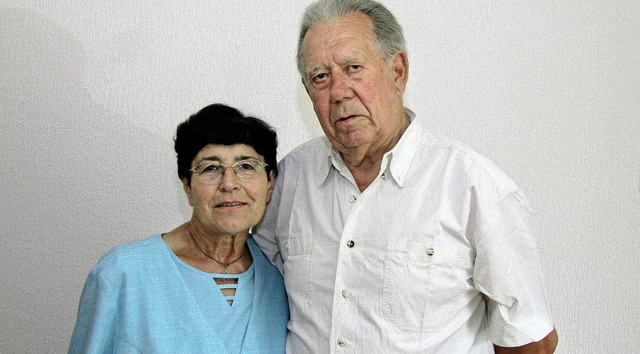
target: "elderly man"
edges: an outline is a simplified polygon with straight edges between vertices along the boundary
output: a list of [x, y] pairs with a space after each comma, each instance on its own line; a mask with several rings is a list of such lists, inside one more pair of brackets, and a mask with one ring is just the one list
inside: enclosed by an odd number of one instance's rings
[[457, 142], [429, 133], [414, 120], [414, 114], [403, 106], [403, 95], [408, 77], [408, 61], [401, 28], [387, 8], [371, 0], [319, 0], [305, 11], [299, 38], [298, 66], [303, 82], [326, 137], [317, 138], [296, 148], [280, 162], [280, 172], [268, 211], [255, 236], [265, 253], [283, 272], [291, 309], [287, 351], [293, 353], [323, 352], [383, 353], [432, 353], [553, 352], [558, 341], [545, 298], [539, 260], [529, 221], [529, 207], [521, 190], [490, 161]]

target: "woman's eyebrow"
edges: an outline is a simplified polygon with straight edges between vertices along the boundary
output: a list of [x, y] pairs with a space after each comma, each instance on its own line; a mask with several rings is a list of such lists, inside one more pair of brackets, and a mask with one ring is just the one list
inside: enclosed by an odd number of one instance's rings
[[[222, 158], [218, 156], [214, 155], [210, 156], [207, 156], [202, 158], [199, 162], [207, 161], [218, 162], [222, 162]], [[257, 156], [249, 155], [239, 155], [234, 158], [235, 162], [249, 159], [253, 159], [260, 160]]]

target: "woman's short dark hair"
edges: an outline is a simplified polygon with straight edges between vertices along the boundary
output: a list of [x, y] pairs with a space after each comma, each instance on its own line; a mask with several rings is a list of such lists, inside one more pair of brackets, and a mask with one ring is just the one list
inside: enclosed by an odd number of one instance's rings
[[250, 146], [265, 159], [267, 176], [270, 180], [270, 171], [274, 171], [277, 176], [277, 135], [274, 128], [259, 118], [245, 115], [235, 108], [220, 104], [212, 104], [192, 115], [185, 121], [178, 125], [174, 145], [177, 156], [178, 173], [179, 179], [186, 178], [190, 185], [192, 163], [199, 152], [206, 146], [210, 144], [230, 145], [239, 144], [245, 144]]

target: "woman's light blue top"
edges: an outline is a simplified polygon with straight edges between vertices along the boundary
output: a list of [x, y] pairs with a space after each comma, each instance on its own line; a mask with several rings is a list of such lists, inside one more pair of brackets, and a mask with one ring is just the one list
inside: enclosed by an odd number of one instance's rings
[[289, 314], [287, 300], [282, 278], [278, 270], [268, 261], [252, 238], [247, 241], [254, 262], [249, 270], [239, 276], [238, 286], [233, 305], [229, 305], [214, 280], [214, 274], [204, 272], [185, 263], [172, 252], [159, 234], [145, 240], [117, 246], [105, 255], [89, 274], [81, 297], [77, 320], [68, 353], [284, 353]]

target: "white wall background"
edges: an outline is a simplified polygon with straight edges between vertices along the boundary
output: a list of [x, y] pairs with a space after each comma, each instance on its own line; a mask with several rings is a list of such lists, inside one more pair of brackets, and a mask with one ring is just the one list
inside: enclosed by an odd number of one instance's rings
[[[295, 69], [294, 56], [300, 14], [308, 1], [225, 0], [193, 1], [0, 0], [0, 335], [0, 353], [65, 353], [75, 318], [77, 303], [86, 274], [102, 254], [114, 245], [168, 231], [189, 218], [191, 213], [177, 178], [172, 140], [176, 125], [210, 102], [225, 102], [271, 122], [280, 133], [280, 157], [306, 139], [322, 134]], [[536, 1], [459, 1], [385, 1], [405, 27], [410, 59], [410, 81], [405, 101], [430, 128], [470, 144], [501, 166], [525, 190], [538, 214], [542, 231], [538, 238], [551, 304], [560, 337], [558, 353], [631, 353], [640, 351], [640, 266], [640, 5], [639, 1], [550, 0]]]

